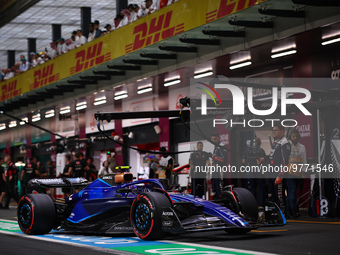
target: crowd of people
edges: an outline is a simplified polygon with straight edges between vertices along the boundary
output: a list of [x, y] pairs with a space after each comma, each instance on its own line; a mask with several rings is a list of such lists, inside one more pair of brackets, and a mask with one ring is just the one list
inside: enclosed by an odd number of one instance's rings
[[[254, 169], [260, 169], [261, 164], [280, 168], [286, 166], [289, 171], [284, 171], [274, 172], [267, 175], [260, 172], [247, 172], [238, 179], [236, 184], [232, 178], [228, 179], [223, 172], [213, 171], [209, 177], [208, 172], [196, 171], [196, 166], [207, 166], [211, 164], [216, 169], [219, 167], [227, 166], [228, 152], [225, 146], [221, 143], [219, 134], [214, 132], [211, 136], [211, 140], [215, 145], [214, 151], [210, 153], [203, 151], [203, 142], [197, 142], [197, 152], [191, 154], [190, 161], [190, 170], [192, 194], [196, 196], [202, 197], [206, 194], [207, 188], [206, 178], [210, 179], [213, 195], [213, 201], [221, 198], [223, 187], [230, 184], [238, 185], [240, 179], [242, 182], [242, 186], [250, 191], [257, 200], [259, 207], [263, 207], [266, 201], [275, 202], [285, 214], [287, 218], [297, 218], [300, 216], [297, 198], [297, 188], [302, 184], [304, 169], [298, 169], [306, 164], [306, 149], [299, 141], [301, 137], [298, 130], [294, 129], [290, 131], [288, 138], [285, 135], [285, 128], [280, 125], [274, 125], [272, 129], [274, 139], [269, 156], [265, 152], [261, 147], [261, 138], [255, 138], [251, 146], [251, 152], [246, 153], [242, 159], [242, 164], [245, 165], [259, 167]], [[287, 196], [285, 196], [285, 191], [287, 191]]]
[[[10, 156], [6, 156], [5, 158], [0, 158], [0, 209], [8, 209], [11, 199], [18, 201], [20, 196], [29, 192], [28, 184], [31, 179], [38, 178], [47, 179], [45, 178], [67, 177], [67, 178], [80, 177], [86, 178], [89, 181], [93, 181], [96, 179], [101, 177], [106, 174], [120, 172], [120, 169], [117, 168], [117, 164], [114, 157], [107, 153], [107, 158], [98, 171], [96, 167], [93, 163], [93, 158], [85, 158], [83, 152], [76, 152], [72, 161], [72, 155], [65, 155], [65, 166], [62, 173], [57, 175], [55, 161], [49, 161], [45, 167], [39, 160], [38, 162], [35, 156], [30, 157], [27, 163], [20, 173], [19, 169], [15, 165], [12, 161]], [[56, 198], [55, 188], [46, 191], [52, 198]], [[71, 192], [71, 190], [67, 188], [62, 189], [65, 198], [69, 196]], [[21, 194], [18, 194], [17, 181], [20, 181], [21, 187]], [[2, 166], [5, 162], [5, 168]]]
[[160, 9], [177, 1], [178, 0], [146, 0], [145, 5], [129, 4], [127, 9], [123, 9], [120, 13], [117, 14], [113, 21], [113, 25], [107, 23], [102, 30], [100, 27], [100, 23], [97, 19], [89, 24], [89, 33], [87, 37], [83, 35], [83, 31], [80, 29], [73, 31], [70, 37], [66, 39], [62, 38], [58, 38], [50, 43], [50, 49], [45, 48], [43, 51], [30, 53], [30, 59], [26, 59], [24, 55], [20, 55], [20, 61], [10, 68], [3, 68], [0, 73], [0, 81], [7, 80], [28, 70], [44, 63], [51, 59], [57, 58], [56, 57], [96, 39], [124, 26], [136, 20], [152, 13], [159, 9]]

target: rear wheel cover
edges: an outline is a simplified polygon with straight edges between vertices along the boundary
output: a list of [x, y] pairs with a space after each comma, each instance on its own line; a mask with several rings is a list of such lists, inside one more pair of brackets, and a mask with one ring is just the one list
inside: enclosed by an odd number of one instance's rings
[[19, 202], [17, 210], [18, 224], [20, 228], [23, 232], [27, 234], [36, 235], [45, 234], [51, 231], [56, 222], [56, 210], [52, 199], [48, 195], [44, 194], [29, 194], [22, 197]]

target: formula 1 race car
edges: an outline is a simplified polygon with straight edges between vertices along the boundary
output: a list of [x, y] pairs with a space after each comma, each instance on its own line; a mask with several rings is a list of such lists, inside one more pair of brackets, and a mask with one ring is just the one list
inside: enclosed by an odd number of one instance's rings
[[[261, 217], [259, 217], [257, 202], [251, 193], [246, 189], [229, 186], [223, 190], [221, 199], [213, 201], [207, 201], [200, 198], [178, 192], [166, 192], [158, 180], [154, 179], [133, 181], [133, 175], [129, 173], [121, 173], [117, 174], [110, 174], [96, 180], [89, 184], [84, 178], [32, 179], [29, 184], [32, 194], [27, 194], [19, 200], [17, 212], [19, 226], [24, 233], [32, 235], [48, 234], [52, 229], [95, 234], [119, 234], [134, 233], [142, 239], [147, 240], [161, 239], [170, 233], [178, 233], [194, 231], [217, 230], [223, 230], [232, 234], [243, 234], [259, 227], [268, 226], [283, 226], [287, 221], [276, 204], [268, 202]], [[53, 200], [46, 194], [40, 193], [46, 188], [56, 188], [56, 187], [81, 189], [64, 200]]]

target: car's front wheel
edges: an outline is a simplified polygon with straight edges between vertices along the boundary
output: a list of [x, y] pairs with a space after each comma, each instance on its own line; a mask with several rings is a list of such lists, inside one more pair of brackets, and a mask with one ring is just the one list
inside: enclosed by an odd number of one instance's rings
[[[225, 200], [225, 205], [236, 214], [240, 216], [248, 222], [256, 223], [258, 216], [258, 209], [257, 202], [253, 195], [249, 190], [242, 188], [236, 188], [228, 187], [228, 189], [222, 191], [222, 196]], [[244, 234], [251, 231], [251, 228], [232, 228], [224, 230], [230, 234]]]
[[165, 234], [162, 230], [162, 208], [168, 208], [172, 206], [169, 200], [164, 194], [156, 192], [146, 192], [138, 195], [134, 201], [131, 207], [130, 216], [131, 224], [136, 235], [144, 240], [152, 240], [164, 238]]

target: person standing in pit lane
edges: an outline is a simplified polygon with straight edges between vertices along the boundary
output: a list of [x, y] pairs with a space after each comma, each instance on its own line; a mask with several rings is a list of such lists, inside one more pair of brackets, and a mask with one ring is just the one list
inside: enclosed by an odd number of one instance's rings
[[117, 169], [116, 168], [118, 165], [115, 159], [115, 154], [114, 152], [112, 153], [108, 151], [107, 154], [107, 159], [106, 159], [109, 163], [109, 168], [110, 168], [112, 172], [121, 172]]
[[[208, 153], [204, 152], [203, 149], [203, 144], [200, 140], [198, 143], [197, 141], [197, 152], [192, 153], [189, 160], [190, 164], [190, 171], [192, 190], [192, 194], [201, 198], [202, 198], [205, 193], [205, 182], [207, 173], [200, 170], [204, 167], [210, 165], [209, 157]], [[198, 169], [196, 172], [196, 167], [198, 167]]]
[[290, 132], [289, 136], [291, 144], [291, 152], [289, 158], [288, 166], [289, 168], [289, 172], [286, 178], [286, 182], [288, 191], [287, 193], [286, 210], [287, 214], [285, 215], [290, 218], [297, 218], [300, 216], [299, 211], [299, 207], [297, 201], [297, 197], [296, 193], [300, 178], [302, 178], [304, 169], [300, 169], [299, 165], [306, 165], [307, 163], [305, 146], [299, 143], [301, 137], [298, 130], [294, 129]]
[[[89, 172], [89, 167], [87, 165], [85, 160], [82, 160], [82, 156], [80, 152], [77, 152], [75, 155], [75, 160], [71, 162], [68, 173], [63, 174], [67, 177], [69, 177], [73, 176], [77, 178], [78, 177], [84, 177], [85, 179], [85, 174], [88, 170]], [[80, 189], [76, 189], [75, 192], [78, 192], [79, 190]]]
[[157, 160], [154, 156], [153, 158], [150, 157], [149, 174], [149, 179], [156, 179], [158, 178], [158, 174], [159, 170], [160, 170], [158, 166], [159, 165], [158, 158]]
[[75, 154], [75, 160], [71, 162], [69, 169], [67, 173], [65, 173], [66, 176], [71, 177], [71, 176], [78, 177], [85, 177], [85, 171], [88, 171], [89, 169], [89, 168], [84, 160], [82, 160], [80, 151]]
[[[284, 166], [288, 166], [288, 162], [291, 151], [291, 145], [288, 140], [284, 135], [285, 129], [281, 124], [275, 124], [272, 129], [274, 140], [269, 156], [263, 157], [259, 159], [259, 164], [266, 162], [267, 163], [274, 168], [275, 167], [283, 169]], [[286, 172], [282, 171], [275, 177], [272, 172], [270, 177], [274, 177], [268, 179], [268, 198], [273, 202], [277, 203], [282, 211], [285, 212], [285, 205], [283, 187], [282, 180], [285, 173]]]
[[29, 162], [27, 163], [22, 171], [20, 179], [23, 185], [23, 195], [27, 194], [27, 187], [29, 180], [39, 177], [39, 173], [40, 174], [37, 168], [36, 159], [36, 158], [32, 156], [32, 157], [29, 158]]
[[108, 161], [104, 161], [103, 163], [103, 167], [98, 171], [98, 175], [97, 178], [101, 178], [105, 175], [112, 173], [115, 173], [112, 171], [113, 170], [109, 168], [109, 163]]
[[166, 190], [170, 188], [171, 182], [172, 173], [174, 165], [174, 160], [168, 153], [167, 155], [167, 151], [165, 147], [161, 147], [159, 151], [160, 152], [162, 153], [162, 157], [160, 158], [158, 166], [160, 169], [158, 175], [158, 177], [162, 184]]
[[[219, 133], [215, 132], [211, 134], [211, 140], [215, 145], [215, 146], [212, 157], [213, 161], [213, 164], [217, 170], [217, 166], [221, 166], [222, 169], [222, 167], [227, 165], [227, 160], [228, 154], [225, 145], [220, 141], [220, 137]], [[221, 176], [222, 173], [218, 171], [214, 171], [212, 174], [211, 178], [212, 190], [215, 194], [213, 199], [217, 199], [220, 197], [221, 193], [221, 187], [220, 183], [222, 179]]]
[[[247, 177], [243, 179], [243, 187], [247, 189], [253, 194], [255, 198], [257, 198], [259, 205], [263, 204], [262, 194], [261, 190], [264, 186], [265, 182], [262, 178], [257, 178], [259, 177], [257, 173], [245, 173], [244, 177]], [[242, 164], [244, 165], [251, 166], [257, 166], [258, 168], [257, 160], [262, 157], [266, 155], [264, 150], [260, 147], [261, 145], [261, 139], [258, 137], [256, 137], [253, 142], [253, 145], [248, 148], [247, 153], [243, 156], [242, 160]]]
[[12, 161], [10, 156], [6, 156], [5, 159], [6, 166], [7, 168], [5, 172], [6, 184], [6, 198], [5, 205], [4, 209], [8, 209], [10, 204], [11, 198], [13, 198], [17, 201], [17, 197], [15, 195], [15, 179], [18, 172], [17, 168], [16, 167]]

